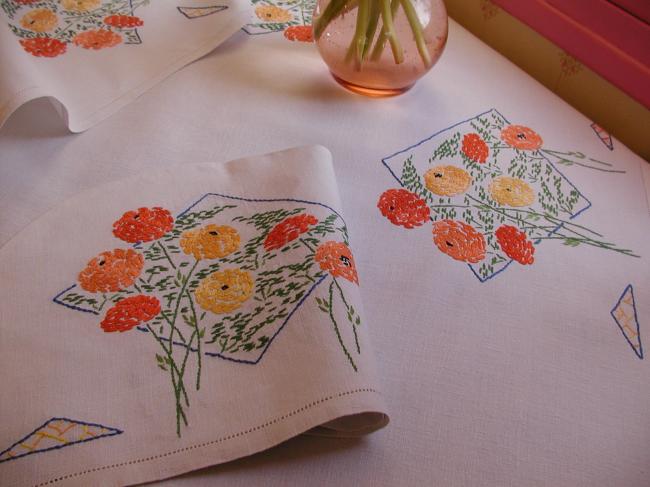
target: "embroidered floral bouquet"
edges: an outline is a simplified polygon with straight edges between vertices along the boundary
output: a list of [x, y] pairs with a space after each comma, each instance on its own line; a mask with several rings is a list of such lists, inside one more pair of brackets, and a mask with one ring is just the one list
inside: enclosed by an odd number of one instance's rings
[[[296, 311], [322, 283], [323, 295], [311, 298], [331, 323], [342, 352], [341, 357], [355, 372], [359, 369], [354, 357], [362, 353], [356, 328], [361, 325], [360, 316], [346, 297], [346, 287], [359, 285], [354, 258], [348, 246], [347, 229], [340, 215], [324, 205], [279, 200], [266, 202], [261, 211], [252, 211], [237, 198], [208, 194], [175, 219], [168, 210], [158, 207], [144, 207], [124, 213], [112, 226], [113, 236], [134, 246], [102, 252], [90, 260], [78, 276], [78, 283], [59, 294], [54, 300], [68, 307], [104, 316], [98, 324], [104, 332], [128, 332], [135, 329], [149, 334], [160, 347], [155, 359], [159, 369], [169, 375], [174, 399], [177, 435], [181, 436], [181, 425], [188, 425], [186, 410], [190, 404], [190, 389], [201, 389], [202, 364], [206, 357], [218, 357], [235, 362], [253, 364], [260, 360], [273, 340]], [[336, 316], [348, 316], [345, 327]], [[193, 374], [190, 386], [186, 377], [191, 369]]]
[[91, 50], [97, 50], [113, 47], [122, 43], [129, 44], [138, 44], [142, 43], [136, 28], [143, 25], [143, 21], [134, 14], [135, 10], [148, 4], [148, 0], [0, 0], [0, 7], [11, 22], [9, 26], [15, 35], [20, 38], [19, 42], [25, 51], [37, 57], [56, 57], [66, 53], [69, 45]]

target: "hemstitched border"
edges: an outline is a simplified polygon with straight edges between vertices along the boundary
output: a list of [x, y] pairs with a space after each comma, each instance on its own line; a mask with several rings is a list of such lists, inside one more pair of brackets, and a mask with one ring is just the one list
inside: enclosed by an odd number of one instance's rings
[[258, 431], [280, 422], [325, 402], [342, 397], [364, 392], [370, 392], [379, 394], [378, 390], [371, 388], [361, 388], [324, 397], [267, 422], [257, 426], [213, 440], [182, 448], [157, 455], [103, 466], [65, 475], [34, 485], [34, 487], [41, 487], [53, 484], [61, 481], [95, 472], [116, 468], [129, 465], [143, 463], [199, 448], [201, 448], [233, 439]]

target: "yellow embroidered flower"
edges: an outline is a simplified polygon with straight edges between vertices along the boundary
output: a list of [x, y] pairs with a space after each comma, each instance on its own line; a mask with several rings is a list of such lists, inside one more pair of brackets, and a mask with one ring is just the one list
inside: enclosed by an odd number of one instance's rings
[[424, 175], [425, 185], [432, 193], [442, 196], [454, 196], [465, 192], [470, 186], [472, 179], [468, 172], [461, 168], [449, 165], [441, 165], [430, 168]]
[[255, 12], [258, 18], [267, 22], [282, 23], [290, 21], [293, 19], [291, 12], [283, 8], [272, 5], [263, 5], [256, 7]]
[[21, 18], [20, 23], [25, 29], [40, 33], [53, 30], [57, 25], [58, 19], [55, 13], [48, 9], [35, 9], [28, 12]]
[[61, 4], [64, 9], [68, 11], [79, 12], [84, 12], [95, 9], [101, 5], [101, 0], [61, 0]]
[[493, 199], [501, 205], [517, 207], [529, 206], [535, 201], [535, 194], [530, 185], [521, 179], [505, 176], [498, 176], [489, 184], [489, 190]]
[[188, 230], [181, 235], [180, 245], [186, 255], [192, 254], [197, 260], [208, 259], [222, 258], [237, 250], [240, 244], [240, 237], [237, 231], [233, 228], [229, 226], [221, 226], [214, 224], [208, 224], [196, 230]]
[[247, 300], [251, 297], [254, 291], [254, 281], [249, 273], [240, 269], [226, 269], [226, 270], [214, 272], [202, 280], [195, 292], [195, 297], [197, 302], [202, 309], [218, 314], [228, 313], [238, 308]]

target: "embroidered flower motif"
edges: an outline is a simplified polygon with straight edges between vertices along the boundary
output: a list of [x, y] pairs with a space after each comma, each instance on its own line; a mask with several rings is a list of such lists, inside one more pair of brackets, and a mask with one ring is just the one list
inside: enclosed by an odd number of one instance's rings
[[489, 148], [485, 141], [476, 133], [465, 134], [462, 143], [462, 151], [465, 156], [471, 160], [478, 163], [485, 163], [489, 153]]
[[221, 226], [214, 224], [208, 224], [196, 230], [188, 230], [181, 235], [180, 245], [185, 254], [192, 254], [197, 260], [208, 259], [222, 258], [237, 250], [240, 244], [240, 237], [238, 232], [233, 228], [229, 226]]
[[424, 174], [425, 186], [434, 194], [442, 196], [454, 196], [465, 192], [470, 186], [472, 179], [468, 172], [461, 168], [449, 165], [434, 166]]
[[470, 225], [463, 222], [447, 219], [434, 222], [433, 227], [433, 232], [434, 242], [440, 251], [457, 260], [472, 263], [477, 263], [485, 258], [486, 243], [484, 236]]
[[501, 132], [501, 139], [513, 148], [524, 150], [538, 150], [542, 145], [543, 141], [540, 135], [531, 129], [521, 125], [511, 125], [504, 128]]
[[136, 16], [122, 15], [110, 15], [104, 19], [104, 23], [110, 26], [118, 28], [130, 28], [142, 26], [144, 23], [140, 18]]
[[287, 27], [284, 31], [284, 37], [290, 41], [309, 42], [314, 42], [313, 30], [311, 25], [301, 25], [297, 26], [291, 26]]
[[108, 310], [100, 325], [104, 332], [123, 332], [128, 331], [142, 323], [150, 320], [157, 316], [161, 309], [160, 302], [156, 297], [141, 295], [128, 297], [121, 300]]
[[65, 43], [56, 39], [53, 39], [45, 37], [37, 37], [39, 38], [23, 39], [19, 41], [19, 42], [25, 51], [37, 57], [55, 57], [65, 53], [67, 47]]
[[31, 31], [41, 33], [53, 30], [57, 26], [58, 20], [57, 15], [49, 9], [39, 8], [40, 9], [35, 9], [28, 12], [21, 18], [20, 23], [22, 27]]
[[527, 235], [513, 226], [506, 225], [502, 225], [495, 232], [498, 242], [501, 248], [507, 256], [521, 264], [528, 265], [535, 263], [533, 255], [535, 250], [532, 242], [528, 240]]
[[228, 313], [238, 308], [251, 297], [254, 291], [254, 280], [248, 272], [240, 269], [226, 269], [226, 270], [214, 272], [202, 280], [195, 292], [196, 301], [202, 309], [218, 314]]
[[171, 214], [168, 210], [158, 207], [148, 208], [144, 207], [132, 211], [128, 211], [118, 220], [113, 225], [113, 234], [118, 238], [129, 243], [146, 242], [158, 239], [160, 238], [172, 229], [174, 220]]
[[328, 241], [321, 244], [317, 249], [315, 255], [315, 260], [318, 262], [321, 269], [329, 272], [334, 277], [342, 277], [358, 285], [358, 276], [353, 256], [350, 249], [343, 243], [332, 241]]
[[86, 12], [90, 10], [94, 9], [100, 6], [102, 0], [61, 0], [61, 4], [64, 10], [81, 13], [82, 12]]
[[114, 292], [119, 291], [133, 284], [135, 280], [141, 273], [144, 263], [143, 256], [134, 250], [116, 249], [112, 251], [106, 251], [101, 253], [89, 261], [85, 268], [79, 274], [78, 279], [82, 288], [90, 292]]
[[274, 5], [263, 5], [255, 8], [255, 13], [259, 19], [268, 22], [278, 23], [282, 23], [290, 21], [293, 17], [290, 11]]
[[90, 30], [77, 34], [73, 39], [73, 43], [78, 46], [87, 49], [97, 50], [109, 47], [113, 47], [122, 42], [122, 38], [118, 33], [103, 29], [99, 29], [95, 30]]
[[535, 201], [535, 194], [530, 185], [521, 179], [505, 176], [500, 176], [493, 179], [489, 186], [489, 190], [493, 199], [499, 204], [516, 207], [529, 206]]
[[264, 248], [268, 251], [278, 249], [283, 247], [288, 243], [294, 240], [309, 229], [309, 226], [314, 225], [318, 223], [318, 219], [310, 214], [301, 214], [294, 216], [288, 217], [276, 225], [268, 234], [264, 242]]
[[383, 216], [387, 217], [394, 225], [402, 226], [408, 229], [420, 226], [430, 219], [430, 210], [425, 201], [417, 195], [405, 189], [389, 189], [382, 194], [377, 205]]

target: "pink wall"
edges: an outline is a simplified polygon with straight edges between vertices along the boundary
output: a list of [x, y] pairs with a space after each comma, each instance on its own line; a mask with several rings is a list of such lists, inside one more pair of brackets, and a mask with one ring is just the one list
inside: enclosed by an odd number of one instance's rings
[[650, 109], [650, 2], [625, 0], [492, 0], [497, 4], [527, 24], [627, 93]]

